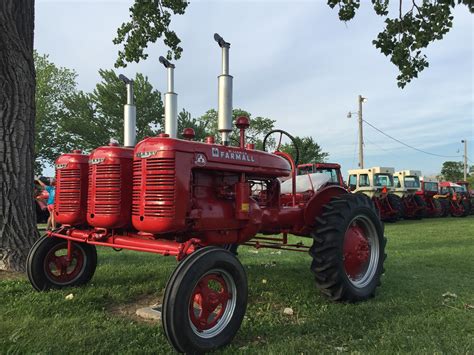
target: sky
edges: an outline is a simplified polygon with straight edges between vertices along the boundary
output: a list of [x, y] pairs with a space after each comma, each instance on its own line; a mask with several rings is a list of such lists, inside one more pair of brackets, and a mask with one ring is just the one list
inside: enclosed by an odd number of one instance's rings
[[[369, 1], [363, 1], [355, 19], [347, 23], [339, 21], [336, 9], [330, 9], [324, 0], [303, 1], [191, 0], [185, 15], [172, 17], [171, 27], [180, 37], [184, 51], [181, 59], [176, 61], [175, 82], [179, 110], [184, 108], [196, 118], [217, 105], [217, 77], [220, 71], [220, 49], [212, 38], [216, 31], [230, 44], [230, 72], [234, 79], [234, 108], [241, 108], [256, 116], [267, 117], [276, 120], [275, 127], [300, 136], [311, 136], [329, 155], [329, 161], [341, 163], [344, 176], [350, 168], [357, 168], [357, 115], [347, 118], [348, 111], [357, 111], [359, 93], [369, 99], [363, 106], [363, 118], [390, 135], [408, 144], [435, 154], [460, 157], [443, 158], [421, 153], [390, 140], [368, 126], [364, 126], [364, 167], [386, 166], [401, 170], [410, 169], [421, 170], [426, 175], [438, 174], [445, 159], [462, 161], [463, 139], [468, 140], [468, 158], [474, 164], [474, 75], [473, 48], [474, 18], [464, 6], [455, 9], [453, 29], [441, 41], [431, 44], [426, 53], [430, 66], [402, 90], [396, 84], [397, 68], [370, 43], [383, 28], [383, 18], [375, 15]], [[47, 54], [56, 65], [74, 69], [78, 75], [78, 89], [92, 91], [99, 79], [98, 69], [113, 69], [119, 47], [111, 43], [119, 26], [128, 20], [132, 1], [124, 0], [81, 1], [36, 0], [35, 47], [41, 54]], [[159, 56], [166, 54], [167, 49], [161, 42], [149, 46], [147, 60], [117, 71], [133, 78], [138, 71], [147, 76], [155, 88], [164, 93], [166, 89], [166, 71], [158, 61]]]

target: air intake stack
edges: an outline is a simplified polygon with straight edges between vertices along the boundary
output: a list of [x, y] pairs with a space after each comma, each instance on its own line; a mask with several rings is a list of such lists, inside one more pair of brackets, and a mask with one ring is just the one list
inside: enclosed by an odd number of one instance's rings
[[134, 147], [136, 143], [136, 108], [134, 103], [133, 80], [128, 79], [127, 77], [120, 73], [119, 79], [123, 81], [126, 85], [127, 91], [127, 102], [124, 106], [124, 147]]
[[166, 59], [162, 56], [160, 56], [159, 61], [164, 65], [167, 70], [168, 78], [167, 76], [168, 89], [167, 87], [168, 92], [165, 95], [165, 133], [169, 135], [172, 139], [177, 137], [177, 95], [174, 91], [174, 73], [175, 65], [171, 63]]
[[229, 55], [230, 43], [226, 42], [221, 36], [215, 33], [213, 37], [222, 49], [222, 73], [218, 77], [218, 129], [221, 134], [222, 144], [225, 145], [229, 145], [229, 135], [232, 130], [232, 83], [233, 77], [229, 73]]

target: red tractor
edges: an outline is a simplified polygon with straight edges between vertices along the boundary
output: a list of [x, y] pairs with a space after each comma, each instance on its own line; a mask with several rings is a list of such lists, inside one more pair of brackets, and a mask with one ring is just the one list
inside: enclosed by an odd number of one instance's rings
[[[195, 353], [210, 351], [229, 344], [239, 329], [246, 310], [248, 290], [245, 270], [236, 256], [222, 247], [233, 243], [308, 252], [312, 258], [311, 268], [318, 288], [331, 300], [352, 302], [365, 300], [373, 296], [383, 273], [386, 240], [373, 203], [366, 196], [350, 194], [342, 186], [329, 185], [322, 188], [306, 201], [297, 202], [296, 163], [290, 155], [279, 151], [269, 152], [255, 150], [245, 142], [245, 132], [249, 125], [247, 117], [239, 117], [235, 123], [240, 130], [239, 147], [229, 146], [229, 134], [232, 128], [232, 78], [229, 74], [228, 55], [230, 45], [216, 34], [215, 38], [222, 50], [223, 71], [219, 78], [219, 126], [222, 144], [215, 144], [212, 136], [203, 143], [192, 140], [192, 130], [187, 129], [183, 139], [176, 139], [176, 95], [173, 91], [173, 65], [161, 57], [161, 61], [169, 71], [168, 92], [165, 98], [165, 134], [145, 139], [134, 146], [134, 129], [126, 130], [124, 147], [112, 145], [97, 148], [88, 155], [77, 151], [60, 156], [56, 162], [57, 191], [54, 214], [62, 227], [48, 233], [34, 244], [28, 256], [27, 271], [30, 282], [37, 291], [87, 284], [93, 276], [97, 262], [96, 245], [174, 256], [180, 261], [169, 279], [163, 296], [162, 321], [166, 337], [178, 352]], [[133, 83], [122, 76], [128, 87], [128, 102], [125, 108], [125, 127], [134, 127]], [[291, 204], [282, 204], [280, 178], [291, 177]], [[312, 239], [312, 247], [288, 243], [288, 233]]]
[[470, 206], [468, 200], [465, 195], [462, 195], [465, 191], [464, 187], [455, 183], [451, 182], [440, 182], [440, 197], [444, 198], [447, 203], [449, 207], [449, 213], [454, 217], [466, 217], [470, 212]]
[[[297, 165], [296, 187], [298, 185], [298, 191], [296, 194], [296, 203], [305, 203], [318, 191], [322, 188], [331, 185], [346, 188], [344, 183], [339, 164], [331, 163], [309, 163]], [[293, 203], [292, 188], [292, 178], [283, 180], [281, 188], [281, 203], [284, 205], [290, 205]], [[296, 154], [299, 154], [296, 148]], [[276, 130], [276, 132], [280, 132], [280, 130]]]
[[438, 198], [439, 190], [439, 184], [437, 180], [432, 179], [424, 177], [420, 177], [421, 190], [417, 191], [416, 195], [420, 196], [424, 201], [426, 205], [424, 216], [427, 217], [441, 217], [445, 216], [444, 200]]
[[457, 184], [461, 186], [464, 189], [460, 193], [465, 199], [468, 202], [470, 210], [470, 214], [474, 214], [474, 190], [470, 190], [470, 185], [468, 181], [464, 181], [460, 180], [462, 181], [457, 181]]
[[318, 173], [323, 174], [328, 176], [328, 184], [335, 184], [344, 187], [346, 186], [344, 182], [342, 174], [340, 170], [341, 166], [336, 163], [309, 163], [307, 164], [299, 164], [297, 168], [297, 175], [305, 175], [314, 173]]

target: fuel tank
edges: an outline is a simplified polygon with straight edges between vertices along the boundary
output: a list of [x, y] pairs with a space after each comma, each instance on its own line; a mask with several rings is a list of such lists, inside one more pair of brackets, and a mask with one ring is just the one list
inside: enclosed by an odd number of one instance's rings
[[[228, 218], [229, 226], [235, 217], [234, 206], [228, 212], [229, 216], [221, 216], [227, 205], [233, 203], [232, 193], [223, 192], [222, 188], [215, 186], [210, 190], [214, 196], [207, 193], [201, 196], [193, 191], [199, 191], [199, 180], [194, 178], [199, 173], [223, 173], [236, 176], [235, 183], [243, 172], [247, 179], [262, 179], [289, 176], [291, 171], [290, 165], [285, 159], [270, 153], [255, 150], [162, 137], [152, 137], [142, 141], [135, 147], [133, 167], [133, 188], [132, 221], [133, 225], [137, 230], [150, 233], [181, 233], [192, 230], [202, 231], [214, 227], [209, 223], [199, 223], [203, 215], [215, 214], [216, 219]], [[199, 203], [200, 198], [214, 201], [212, 205], [207, 204]], [[208, 205], [207, 209], [201, 206]]]
[[83, 154], [79, 149], [72, 152], [61, 155], [56, 161], [55, 167], [56, 169], [56, 189], [54, 213], [56, 222], [65, 225], [80, 225], [86, 222], [87, 197], [88, 183], [88, 155]]
[[112, 143], [107, 146], [99, 147], [92, 152], [89, 157], [89, 180], [88, 191], [87, 222], [92, 226], [102, 228], [120, 228], [129, 226], [131, 222], [132, 186], [132, 174], [133, 148], [119, 147], [117, 143]]

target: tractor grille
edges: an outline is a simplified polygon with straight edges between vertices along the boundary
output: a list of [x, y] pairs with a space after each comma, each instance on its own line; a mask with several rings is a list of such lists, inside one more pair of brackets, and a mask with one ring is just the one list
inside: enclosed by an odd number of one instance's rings
[[[133, 204], [132, 211], [133, 215], [139, 215], [147, 217], [164, 218], [173, 218], [175, 213], [175, 158], [149, 158], [134, 161], [133, 190]], [[146, 164], [145, 168], [145, 172], [142, 171], [142, 164]]]
[[132, 198], [132, 214], [137, 216], [140, 215], [140, 203], [141, 189], [142, 171], [141, 166], [142, 168], [142, 160], [133, 160], [133, 167]]
[[97, 215], [119, 215], [121, 211], [120, 209], [121, 197], [121, 168], [120, 164], [96, 164], [89, 167], [89, 196], [88, 213], [93, 213]]
[[56, 208], [57, 212], [62, 213], [74, 213], [80, 211], [81, 189], [81, 176], [80, 169], [61, 169], [57, 171], [57, 180], [58, 184], [56, 200]]

